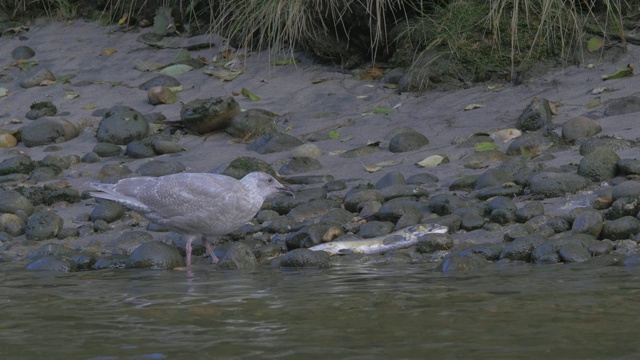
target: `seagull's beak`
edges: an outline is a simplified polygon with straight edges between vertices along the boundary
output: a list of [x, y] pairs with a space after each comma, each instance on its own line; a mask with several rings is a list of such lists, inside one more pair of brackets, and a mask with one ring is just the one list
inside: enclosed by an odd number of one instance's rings
[[289, 186], [282, 184], [281, 183], [279, 187], [276, 187], [276, 191], [277, 190], [280, 192], [288, 194], [295, 198], [295, 195], [293, 189]]

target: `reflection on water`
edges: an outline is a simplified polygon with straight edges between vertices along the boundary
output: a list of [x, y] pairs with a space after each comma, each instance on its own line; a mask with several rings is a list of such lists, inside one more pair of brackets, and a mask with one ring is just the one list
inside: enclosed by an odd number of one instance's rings
[[636, 314], [640, 301], [640, 269], [609, 267], [588, 270], [557, 266], [533, 267], [522, 265], [498, 268], [479, 274], [443, 275], [421, 265], [343, 265], [329, 269], [295, 271], [264, 268], [254, 272], [219, 271], [209, 266], [196, 267], [192, 279], [178, 271], [100, 271], [66, 274], [27, 272], [12, 264], [0, 264], [0, 359], [210, 359], [426, 359], [460, 358], [527, 359], [640, 358], [639, 325]]

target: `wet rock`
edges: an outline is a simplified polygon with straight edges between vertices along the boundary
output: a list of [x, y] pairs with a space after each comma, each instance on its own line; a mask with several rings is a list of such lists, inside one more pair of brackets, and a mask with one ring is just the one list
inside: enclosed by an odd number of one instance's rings
[[534, 131], [546, 128], [552, 121], [552, 114], [548, 100], [543, 98], [536, 98], [529, 104], [518, 118], [516, 122], [516, 128], [520, 130], [530, 131]]
[[330, 255], [323, 251], [313, 251], [306, 249], [295, 249], [290, 251], [281, 257], [280, 262], [280, 266], [283, 267], [321, 267], [321, 268], [330, 266]]
[[[600, 212], [594, 209], [583, 208], [578, 211], [572, 224], [571, 230], [573, 233], [577, 233], [588, 234], [594, 237], [598, 237], [603, 227], [603, 218]], [[577, 208], [573, 210], [576, 212]]]
[[379, 152], [380, 148], [379, 147], [379, 142], [375, 142], [370, 144], [353, 149], [347, 151], [341, 154], [340, 153], [340, 157], [347, 158], [356, 158], [361, 157], [375, 153]]
[[141, 140], [134, 140], [127, 144], [126, 151], [127, 156], [135, 159], [139, 159], [153, 157], [157, 155], [154, 150], [152, 145], [148, 142]]
[[640, 175], [640, 160], [634, 159], [622, 159], [618, 161], [618, 169], [621, 175]]
[[89, 152], [82, 156], [81, 161], [83, 163], [89, 164], [94, 163], [99, 163], [101, 160], [100, 156], [94, 152]]
[[21, 235], [24, 233], [26, 224], [24, 220], [18, 216], [10, 213], [4, 213], [0, 215], [0, 231], [5, 232], [11, 236], [16, 237]]
[[276, 128], [274, 119], [277, 115], [269, 111], [261, 109], [250, 109], [246, 111], [240, 112], [233, 116], [229, 125], [225, 129], [226, 132], [233, 137], [242, 139], [245, 141], [253, 140], [263, 135], [276, 132]]
[[378, 180], [374, 186], [374, 188], [379, 190], [386, 187], [390, 186], [401, 185], [405, 185], [406, 183], [405, 179], [402, 173], [398, 171], [393, 171], [388, 173]]
[[591, 256], [599, 256], [603, 255], [608, 254], [614, 249], [614, 243], [609, 240], [605, 239], [601, 241], [595, 241], [588, 246], [587, 249]]
[[292, 157], [300, 157], [317, 158], [323, 155], [324, 153], [323, 151], [318, 145], [310, 143], [306, 143], [296, 147], [291, 150]]
[[337, 207], [331, 209], [319, 219], [319, 223], [332, 226], [341, 226], [349, 222], [353, 219], [355, 215], [351, 212], [341, 208]]
[[25, 146], [31, 147], [64, 142], [71, 140], [79, 135], [79, 130], [76, 125], [64, 119], [51, 117], [44, 117], [36, 120], [26, 125], [21, 128], [22, 134], [21, 139]]
[[199, 134], [205, 134], [214, 131], [224, 129], [231, 123], [231, 119], [240, 111], [240, 106], [232, 96], [223, 96], [223, 97], [204, 99], [199, 99], [193, 100], [183, 105], [180, 114], [180, 121], [186, 128]]
[[431, 253], [442, 250], [449, 251], [453, 248], [454, 242], [451, 236], [447, 234], [441, 234], [434, 233], [421, 236], [416, 246], [416, 250], [420, 253]]
[[59, 244], [52, 243], [46, 244], [40, 246], [36, 249], [31, 252], [26, 258], [28, 260], [36, 260], [48, 256], [53, 256], [63, 258], [69, 258], [77, 253], [77, 251], [65, 246]]
[[549, 131], [538, 131], [534, 132], [526, 133], [512, 141], [507, 150], [507, 155], [514, 156], [514, 155], [531, 154], [537, 154], [542, 152], [562, 143], [561, 139], [555, 132]]
[[385, 221], [370, 221], [361, 226], [360, 230], [357, 234], [363, 238], [372, 238], [386, 235], [392, 232], [395, 226], [395, 224], [391, 222]]
[[116, 221], [120, 219], [124, 216], [124, 207], [121, 205], [111, 201], [100, 201], [94, 208], [91, 214], [91, 221], [102, 220], [108, 223]]
[[632, 96], [623, 97], [612, 101], [605, 107], [604, 114], [607, 116], [611, 116], [627, 114], [631, 113], [640, 112], [640, 96], [636, 95], [630, 95]]
[[531, 258], [530, 261], [536, 264], [555, 264], [560, 262], [560, 255], [558, 254], [561, 244], [557, 241], [553, 240], [549, 240], [535, 247], [531, 254]]
[[501, 243], [487, 243], [470, 245], [459, 252], [459, 255], [463, 256], [467, 256], [471, 254], [477, 254], [483, 256], [486, 260], [491, 261], [495, 261], [499, 260], [501, 254], [507, 246], [507, 244], [503, 242]]
[[452, 214], [460, 216], [461, 220], [460, 228], [466, 231], [471, 231], [482, 228], [485, 225], [486, 221], [485, 219], [478, 209], [474, 207], [464, 207], [455, 210]]
[[64, 157], [55, 155], [46, 155], [39, 163], [40, 166], [49, 166], [56, 167], [60, 169], [69, 169], [71, 165], [72, 159], [68, 157]]
[[474, 189], [477, 181], [480, 175], [464, 175], [460, 177], [452, 181], [452, 182], [449, 186], [449, 191], [470, 191]]
[[450, 256], [446, 257], [442, 263], [436, 267], [435, 271], [446, 272], [444, 273], [455, 272], [470, 272], [478, 270], [484, 268], [489, 264], [485, 258], [481, 255], [475, 254], [464, 255], [456, 254], [451, 254]]
[[289, 184], [296, 185], [302, 185], [323, 184], [334, 180], [334, 177], [331, 175], [301, 175], [299, 176], [288, 176], [284, 178], [284, 182]]
[[427, 218], [420, 222], [422, 223], [427, 224], [439, 224], [445, 226], [449, 229], [448, 233], [453, 233], [459, 230], [461, 225], [462, 220], [460, 216], [451, 214], [434, 218]]
[[640, 182], [629, 180], [621, 183], [613, 187], [611, 193], [611, 197], [613, 201], [617, 200], [624, 197], [636, 197], [640, 196]]
[[397, 222], [401, 217], [405, 216], [409, 216], [415, 219], [415, 223], [418, 223], [422, 218], [422, 213], [416, 201], [392, 201], [384, 204], [379, 210], [376, 215], [377, 220], [386, 221]]
[[436, 176], [432, 174], [428, 173], [418, 173], [412, 175], [407, 178], [406, 179], [406, 184], [414, 185], [433, 184], [438, 182], [439, 178]]
[[427, 137], [415, 130], [409, 128], [407, 131], [403, 131], [392, 137], [391, 138], [389, 144], [389, 151], [396, 153], [406, 152], [419, 149], [429, 143]]
[[58, 256], [47, 256], [39, 259], [27, 265], [26, 269], [36, 271], [45, 271], [68, 272], [74, 272], [79, 270], [77, 264], [70, 259], [57, 257]]
[[128, 174], [130, 174], [133, 172], [126, 165], [118, 164], [105, 164], [99, 171], [98, 175], [99, 179], [103, 180], [108, 178], [112, 178], [114, 179], [123, 177]]
[[110, 143], [118, 145], [126, 145], [132, 141], [141, 139], [145, 137], [149, 134], [149, 124], [141, 113], [127, 106], [114, 106], [106, 112], [99, 125], [96, 135], [97, 141]]
[[171, 88], [180, 86], [182, 84], [178, 80], [171, 76], [162, 74], [154, 77], [152, 79], [148, 80], [139, 86], [139, 89], [144, 90], [149, 90], [154, 87], [167, 87]]
[[92, 267], [93, 270], [119, 269], [125, 268], [129, 257], [124, 255], [116, 255], [107, 257], [99, 258]]
[[224, 255], [217, 264], [217, 268], [226, 270], [249, 269], [256, 267], [258, 264], [256, 257], [249, 246], [240, 242], [234, 242], [229, 247]]
[[428, 204], [430, 210], [435, 213], [441, 216], [447, 215], [452, 213], [456, 210], [460, 208], [466, 207], [468, 205], [466, 201], [457, 196], [448, 194], [437, 194], [430, 198]]
[[31, 215], [33, 212], [33, 204], [24, 196], [16, 191], [12, 190], [0, 190], [0, 199], [2, 199], [0, 202], [0, 213], [4, 213], [15, 214], [22, 211], [28, 215]]
[[601, 132], [602, 128], [599, 122], [584, 116], [579, 116], [571, 119], [565, 122], [562, 126], [562, 137], [565, 141], [572, 142], [579, 139], [592, 137]]
[[27, 46], [18, 46], [12, 50], [11, 54], [13, 59], [16, 60], [24, 60], [29, 59], [35, 56], [35, 51], [31, 48]]
[[351, 191], [345, 195], [343, 202], [345, 209], [352, 212], [359, 212], [361, 204], [375, 201], [380, 203], [384, 202], [384, 198], [381, 192], [372, 188], [367, 190], [355, 191]]
[[634, 235], [640, 232], [640, 222], [636, 217], [630, 216], [626, 216], [613, 220], [604, 222], [602, 229], [601, 236], [603, 238], [613, 240], [630, 239]]
[[266, 200], [263, 205], [263, 209], [271, 209], [276, 211], [280, 214], [287, 214], [294, 208], [303, 204], [311, 202], [315, 200], [328, 198], [325, 190], [320, 188], [308, 188], [300, 191], [296, 193], [295, 198], [287, 195], [274, 196]]
[[263, 154], [273, 153], [291, 150], [304, 143], [294, 136], [288, 134], [277, 132], [273, 132], [261, 136], [248, 146], [248, 150]]
[[577, 174], [594, 181], [603, 181], [611, 179], [617, 175], [617, 162], [621, 159], [613, 150], [606, 148], [598, 148], [583, 157], [579, 164]]
[[34, 103], [30, 106], [30, 111], [26, 113], [25, 117], [30, 120], [35, 120], [42, 117], [47, 116], [55, 116], [57, 113], [57, 108], [54, 104], [49, 101], [42, 102], [38, 102]]
[[324, 189], [328, 192], [338, 191], [346, 189], [346, 184], [344, 180], [332, 180], [323, 185], [323, 189]]
[[43, 86], [51, 84], [55, 82], [56, 78], [50, 70], [43, 68], [34, 73], [26, 75], [26, 77], [20, 82], [20, 86], [26, 89], [38, 86]]
[[321, 169], [323, 165], [317, 160], [312, 158], [306, 157], [294, 157], [288, 161], [279, 169], [278, 173], [284, 175], [288, 175], [309, 172]]
[[589, 260], [592, 256], [588, 249], [583, 246], [574, 243], [570, 243], [561, 247], [558, 252], [559, 257], [562, 262], [567, 263], [583, 262]]
[[512, 183], [504, 183], [506, 184], [485, 187], [477, 191], [475, 194], [478, 199], [484, 200], [498, 196], [505, 197], [513, 197], [518, 196], [522, 194], [524, 190], [521, 185], [519, 185]]
[[464, 157], [464, 167], [471, 169], [478, 169], [485, 168], [498, 161], [508, 160], [509, 156], [499, 150], [490, 150], [488, 151], [474, 152], [469, 154]]
[[477, 190], [492, 186], [501, 185], [514, 181], [513, 175], [509, 173], [504, 170], [498, 169], [487, 169], [484, 173], [480, 175], [475, 184], [475, 190]]
[[307, 219], [317, 218], [326, 214], [330, 209], [339, 207], [341, 205], [336, 201], [324, 199], [315, 199], [308, 202], [303, 203], [298, 205], [289, 212], [288, 216], [292, 218], [296, 221], [301, 222]]
[[532, 193], [546, 197], [559, 197], [574, 193], [585, 188], [590, 185], [590, 181], [584, 177], [571, 173], [540, 172], [533, 175], [529, 180], [529, 188]]
[[614, 151], [626, 150], [632, 148], [633, 144], [632, 142], [628, 140], [615, 138], [611, 137], [600, 137], [598, 138], [592, 138], [586, 139], [580, 142], [580, 146], [579, 151], [581, 155], [585, 156], [591, 153], [597, 149], [604, 148]]
[[94, 146], [93, 150], [98, 156], [103, 157], [107, 157], [118, 156], [122, 154], [122, 148], [118, 145], [110, 143], [100, 142]]
[[25, 228], [25, 233], [27, 240], [34, 240], [36, 241], [43, 240], [55, 237], [59, 230], [63, 229], [63, 219], [56, 213], [52, 211], [46, 211], [32, 214], [29, 218]]
[[60, 168], [53, 166], [40, 166], [33, 170], [30, 175], [29, 180], [36, 182], [43, 182], [52, 180], [60, 178], [62, 174], [62, 170]]
[[637, 216], [638, 212], [640, 208], [640, 197], [632, 196], [630, 197], [623, 197], [618, 199], [612, 203], [606, 211], [606, 218], [610, 220], [614, 220], [626, 216]]
[[526, 224], [514, 224], [505, 229], [503, 236], [504, 241], [511, 242], [515, 240], [516, 238], [528, 235], [532, 233], [534, 229]]
[[159, 155], [167, 154], [171, 154], [183, 151], [186, 149], [179, 143], [177, 139], [173, 138], [168, 139], [166, 138], [155, 138], [151, 141], [151, 145], [155, 153]]
[[366, 219], [370, 217], [374, 216], [378, 213], [382, 206], [381, 202], [375, 201], [372, 201], [368, 202], [362, 203], [357, 207], [361, 209], [359, 213], [359, 217], [363, 219]]
[[539, 216], [544, 214], [544, 205], [540, 202], [536, 201], [532, 201], [524, 204], [515, 212], [516, 220], [521, 223], [524, 223], [535, 217]]
[[141, 176], [146, 176], [157, 177], [172, 174], [179, 173], [185, 171], [186, 167], [181, 162], [175, 161], [171, 161], [153, 160], [143, 164], [138, 168], [136, 172]]
[[276, 177], [276, 173], [273, 169], [268, 163], [263, 160], [252, 157], [240, 157], [233, 160], [225, 169], [222, 173], [224, 175], [230, 176], [234, 178], [239, 179], [252, 172], [257, 171], [261, 171], [269, 174]]
[[148, 242], [153, 241], [153, 237], [148, 233], [144, 231], [129, 231], [122, 233], [119, 237], [115, 239], [113, 243], [106, 247], [106, 250], [110, 251], [114, 255], [129, 255], [133, 253], [138, 247], [144, 243]]
[[152, 105], [171, 104], [176, 103], [177, 99], [175, 92], [168, 87], [164, 86], [157, 86], [149, 89], [147, 92], [148, 103]]
[[321, 224], [314, 224], [312, 225], [303, 227], [303, 228], [295, 232], [288, 235], [285, 239], [285, 244], [288, 250], [302, 248], [308, 248], [322, 243], [323, 237], [330, 227], [329, 225]]
[[529, 261], [532, 253], [535, 248], [546, 241], [547, 239], [543, 236], [539, 234], [529, 234], [515, 239], [510, 243], [509, 243], [501, 254], [499, 259], [506, 259], [514, 261]]
[[174, 247], [161, 242], [153, 241], [144, 243], [137, 248], [129, 257], [126, 263], [126, 268], [140, 268], [163, 269], [171, 269], [185, 266], [184, 260], [179, 251]]
[[426, 197], [429, 195], [428, 191], [424, 188], [418, 185], [396, 185], [392, 186], [388, 186], [381, 189], [380, 192], [386, 202], [392, 199], [403, 197], [412, 198], [417, 200], [422, 197]]
[[84, 252], [83, 252], [72, 255], [71, 260], [73, 262], [78, 266], [78, 270], [89, 270], [93, 267], [97, 260], [95, 254]]
[[282, 234], [289, 233], [298, 223], [292, 218], [288, 216], [281, 216], [273, 220], [262, 223], [264, 231], [271, 233], [278, 233]]

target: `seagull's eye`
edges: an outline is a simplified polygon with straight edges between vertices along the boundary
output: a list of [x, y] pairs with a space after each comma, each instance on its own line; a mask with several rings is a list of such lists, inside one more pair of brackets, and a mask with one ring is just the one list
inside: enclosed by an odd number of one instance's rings
[[269, 181], [267, 182], [272, 183], [273, 181], [273, 179], [271, 178], [267, 180]]

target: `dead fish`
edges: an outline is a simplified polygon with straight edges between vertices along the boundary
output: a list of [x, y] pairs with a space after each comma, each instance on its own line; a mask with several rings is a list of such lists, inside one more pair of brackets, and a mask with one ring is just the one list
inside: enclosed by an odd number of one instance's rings
[[419, 238], [423, 235], [431, 233], [447, 233], [448, 227], [436, 224], [418, 224], [397, 231], [388, 235], [368, 239], [356, 240], [335, 241], [321, 244], [308, 248], [313, 251], [325, 251], [332, 255], [352, 253], [373, 254], [377, 254], [399, 249], [407, 248], [418, 243]]

